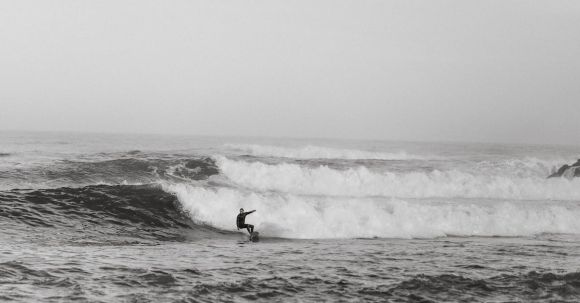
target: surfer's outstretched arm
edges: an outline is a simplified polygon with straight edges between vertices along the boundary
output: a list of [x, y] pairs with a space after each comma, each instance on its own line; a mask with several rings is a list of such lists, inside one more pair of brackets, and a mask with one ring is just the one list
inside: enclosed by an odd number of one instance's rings
[[257, 210], [252, 210], [248, 212], [246, 212], [246, 215], [250, 214], [256, 211]]

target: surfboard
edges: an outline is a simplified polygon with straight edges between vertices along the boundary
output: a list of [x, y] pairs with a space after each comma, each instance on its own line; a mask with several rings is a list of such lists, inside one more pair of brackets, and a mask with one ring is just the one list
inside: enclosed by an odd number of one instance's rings
[[249, 241], [254, 242], [259, 242], [259, 232], [254, 232], [250, 235], [249, 240]]

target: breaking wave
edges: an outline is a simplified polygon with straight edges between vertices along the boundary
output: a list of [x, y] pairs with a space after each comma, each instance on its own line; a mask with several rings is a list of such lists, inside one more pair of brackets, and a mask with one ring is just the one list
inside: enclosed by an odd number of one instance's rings
[[522, 201], [518, 200], [420, 199], [394, 198], [379, 196], [341, 196], [302, 194], [276, 191], [260, 191], [214, 182], [178, 182], [167, 179], [151, 185], [99, 185], [76, 188], [67, 187], [52, 189], [0, 191], [1, 208], [0, 215], [4, 220], [22, 223], [32, 227], [55, 228], [92, 234], [91, 240], [102, 236], [136, 238], [140, 240], [162, 240], [177, 241], [210, 233], [212, 238], [235, 231], [235, 217], [239, 208], [258, 209], [249, 219], [264, 236], [290, 238], [347, 238], [366, 237], [425, 238], [449, 236], [526, 236], [544, 233], [580, 233], [580, 203], [576, 201]]
[[580, 205], [576, 202], [563, 202], [489, 201], [485, 203], [452, 203], [417, 200], [406, 201], [401, 199], [308, 196], [274, 193], [259, 193], [228, 188], [205, 188], [182, 184], [167, 184], [162, 187], [167, 191], [176, 195], [186, 212], [199, 224], [206, 224], [227, 230], [235, 229], [235, 211], [242, 207], [246, 209], [258, 209], [257, 213], [248, 218], [262, 234], [269, 236], [295, 238], [342, 238], [365, 237], [426, 238], [454, 235], [459, 236], [523, 236], [544, 233], [580, 233]]
[[415, 198], [476, 198], [530, 200], [580, 200], [580, 179], [546, 179], [544, 175], [515, 176], [496, 174], [477, 174], [458, 170], [402, 173], [372, 171], [363, 166], [341, 170], [334, 169], [324, 166], [313, 168], [287, 163], [273, 165], [264, 163], [233, 160], [223, 157], [217, 157], [216, 161], [221, 172], [236, 185], [260, 191], [270, 191], [306, 195], [351, 196], [373, 196]]
[[403, 151], [392, 153], [366, 151], [347, 149], [339, 149], [315, 146], [295, 147], [297, 148], [262, 145], [240, 144], [227, 144], [226, 147], [248, 155], [262, 157], [273, 157], [299, 159], [336, 159], [355, 160], [359, 159], [390, 160], [424, 159], [426, 157], [415, 155], [410, 155]]
[[[111, 235], [142, 239], [177, 240], [205, 232], [228, 234], [235, 230], [235, 214], [240, 207], [258, 209], [250, 219], [265, 236], [291, 238], [340, 238], [369, 237], [426, 238], [448, 236], [525, 236], [543, 233], [580, 233], [580, 179], [546, 178], [554, 161], [533, 158], [472, 160], [400, 161], [367, 160], [357, 161], [257, 158], [240, 156], [200, 156], [177, 154], [160, 155], [133, 151], [117, 155], [107, 154], [69, 160], [61, 160], [31, 167], [15, 167], [0, 173], [0, 218], [34, 227], [76, 229], [80, 226], [89, 233], [93, 230]], [[370, 156], [359, 151], [341, 150], [317, 150], [320, 156], [328, 155], [352, 158]], [[291, 157], [299, 158], [301, 150], [284, 149], [280, 152], [299, 152]], [[312, 157], [317, 153], [310, 151], [301, 156]]]

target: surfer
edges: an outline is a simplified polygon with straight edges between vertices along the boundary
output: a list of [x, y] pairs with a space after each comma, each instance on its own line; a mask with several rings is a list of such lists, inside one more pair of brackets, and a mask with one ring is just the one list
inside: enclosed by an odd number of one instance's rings
[[256, 211], [254, 210], [248, 212], [244, 212], [244, 209], [242, 208], [241, 207], [240, 212], [237, 217], [237, 226], [238, 230], [242, 228], [246, 228], [248, 231], [250, 235], [252, 235], [254, 228], [254, 226], [250, 224], [245, 224], [245, 217], [250, 214]]

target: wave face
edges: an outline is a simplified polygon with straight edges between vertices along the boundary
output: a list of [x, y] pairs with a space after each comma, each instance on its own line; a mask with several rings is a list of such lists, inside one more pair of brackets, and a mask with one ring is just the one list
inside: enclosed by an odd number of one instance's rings
[[184, 230], [197, 230], [204, 233], [208, 228], [194, 224], [190, 218], [182, 212], [180, 204], [173, 195], [166, 193], [157, 185], [96, 185], [79, 188], [70, 188], [66, 187], [54, 189], [34, 190], [13, 190], [0, 192], [0, 200], [2, 204], [2, 210], [0, 216], [5, 222], [13, 222], [36, 228], [58, 229], [70, 234], [79, 233], [92, 242], [97, 242], [101, 238], [106, 238], [108, 243], [113, 238], [129, 238], [143, 240], [153, 240], [176, 241], [187, 239]]

